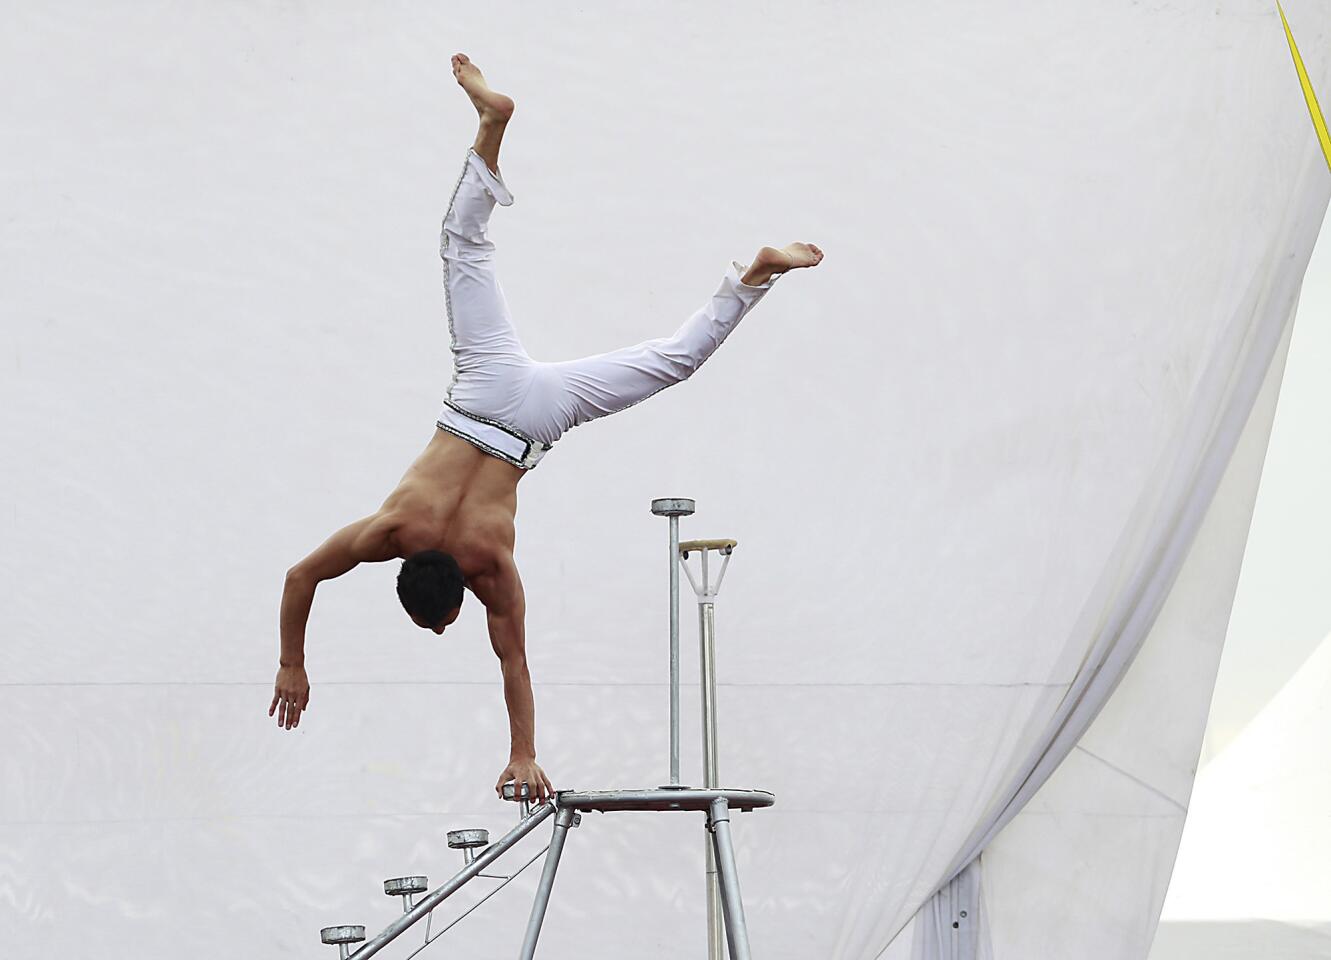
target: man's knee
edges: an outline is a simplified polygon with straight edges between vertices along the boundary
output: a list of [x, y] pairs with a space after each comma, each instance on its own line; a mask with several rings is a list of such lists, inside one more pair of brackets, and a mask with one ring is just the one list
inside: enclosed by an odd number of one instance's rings
[[442, 223], [443, 230], [459, 238], [464, 242], [482, 245], [488, 242], [488, 223], [494, 204], [482, 191], [460, 189], [454, 196]]
[[441, 228], [440, 247], [440, 255], [446, 259], [473, 261], [485, 261], [491, 258], [495, 249], [494, 243], [488, 239], [488, 234], [484, 226], [453, 219], [445, 218]]
[[699, 369], [715, 349], [705, 349], [705, 345], [694, 342], [695, 338], [689, 337], [682, 331], [673, 336], [650, 343], [655, 357], [664, 368], [670, 371], [673, 379], [681, 381], [689, 378]]

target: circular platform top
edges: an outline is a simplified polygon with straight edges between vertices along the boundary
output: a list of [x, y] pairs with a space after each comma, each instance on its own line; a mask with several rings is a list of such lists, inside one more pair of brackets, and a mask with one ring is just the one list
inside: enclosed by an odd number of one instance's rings
[[594, 791], [559, 791], [556, 795], [556, 805], [583, 811], [617, 811], [628, 810], [661, 811], [677, 810], [706, 811], [715, 798], [724, 796], [730, 809], [743, 811], [772, 806], [776, 800], [772, 793], [760, 790], [725, 788], [666, 787], [658, 788]]
[[693, 514], [697, 508], [694, 500], [686, 498], [661, 498], [651, 501], [651, 510], [653, 514], [664, 516], [685, 516]]
[[487, 829], [460, 829], [447, 832], [447, 843], [449, 847], [454, 849], [465, 848], [471, 848], [489, 845], [489, 834]]
[[384, 892], [388, 895], [400, 895], [427, 892], [428, 888], [428, 878], [424, 876], [415, 876], [384, 880]]
[[365, 927], [361, 925], [344, 925], [325, 928], [321, 929], [321, 942], [328, 944], [338, 944], [360, 942], [365, 939]]

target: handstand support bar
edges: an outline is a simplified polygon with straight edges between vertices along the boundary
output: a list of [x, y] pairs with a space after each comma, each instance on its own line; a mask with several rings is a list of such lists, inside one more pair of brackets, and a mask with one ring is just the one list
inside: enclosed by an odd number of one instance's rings
[[651, 501], [652, 514], [669, 517], [669, 618], [670, 640], [669, 658], [670, 684], [670, 786], [680, 784], [679, 765], [679, 732], [680, 728], [679, 687], [679, 586], [678, 565], [679, 543], [679, 517], [693, 514], [696, 506], [695, 501], [687, 498], [662, 498]]

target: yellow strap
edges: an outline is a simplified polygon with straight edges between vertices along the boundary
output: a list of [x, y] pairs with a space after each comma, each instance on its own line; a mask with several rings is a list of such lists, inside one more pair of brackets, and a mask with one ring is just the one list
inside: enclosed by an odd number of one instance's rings
[[1296, 45], [1282, 6], [1277, 1], [1277, 5], [1287, 39], [1311, 117], [1315, 129], [1329, 167], [1331, 169], [1331, 135], [1321, 111], [1305, 67]]

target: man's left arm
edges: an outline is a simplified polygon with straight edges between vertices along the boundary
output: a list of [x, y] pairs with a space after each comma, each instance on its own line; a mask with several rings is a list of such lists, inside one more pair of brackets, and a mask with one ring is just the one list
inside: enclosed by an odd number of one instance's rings
[[542, 769], [536, 764], [534, 700], [525, 649], [525, 597], [515, 564], [510, 556], [499, 563], [493, 574], [484, 579], [482, 599], [487, 609], [487, 621], [492, 647], [500, 661], [504, 693], [510, 724], [511, 746], [509, 763], [496, 784], [496, 793], [502, 796], [502, 785], [510, 779], [517, 785], [527, 783], [529, 796], [543, 803], [553, 792], [553, 787]]

